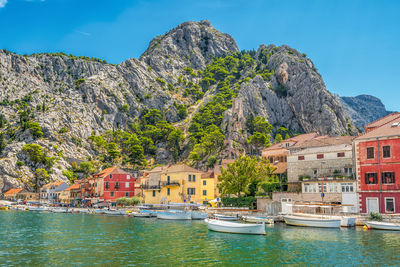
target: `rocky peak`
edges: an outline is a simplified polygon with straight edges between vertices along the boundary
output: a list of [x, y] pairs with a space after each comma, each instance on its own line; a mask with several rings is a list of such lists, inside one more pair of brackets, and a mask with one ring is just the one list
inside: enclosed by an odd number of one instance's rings
[[213, 57], [219, 57], [231, 52], [237, 52], [238, 48], [234, 39], [230, 35], [216, 31], [209, 21], [204, 20], [199, 22], [185, 22], [179, 25], [165, 34], [157, 37], [152, 40], [148, 48], [140, 58], [157, 72], [166, 72], [169, 74], [176, 74], [182, 71], [183, 68], [188, 67], [195, 69], [202, 69], [210, 62]]

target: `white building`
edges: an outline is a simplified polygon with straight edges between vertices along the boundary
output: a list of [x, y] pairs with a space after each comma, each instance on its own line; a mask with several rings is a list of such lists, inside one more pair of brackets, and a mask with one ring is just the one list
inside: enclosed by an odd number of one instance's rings
[[69, 186], [68, 184], [62, 181], [58, 181], [60, 182], [54, 182], [44, 185], [40, 190], [40, 202], [45, 203], [55, 203], [59, 202], [59, 197], [62, 191], [68, 188]]

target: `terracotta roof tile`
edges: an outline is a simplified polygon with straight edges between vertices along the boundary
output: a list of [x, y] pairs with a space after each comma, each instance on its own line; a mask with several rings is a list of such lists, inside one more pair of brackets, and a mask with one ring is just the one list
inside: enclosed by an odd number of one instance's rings
[[353, 140], [356, 137], [350, 136], [334, 136], [332, 137], [326, 136], [320, 138], [316, 138], [306, 141], [300, 145], [295, 147], [298, 148], [302, 148], [319, 147], [335, 145], [346, 144], [351, 145]]
[[[395, 113], [398, 115], [394, 115], [390, 118], [392, 118], [392, 120], [383, 120], [387, 123], [377, 126], [373, 129], [357, 137], [355, 140], [369, 139], [381, 137], [396, 136], [400, 136], [400, 113]], [[378, 124], [372, 124], [375, 125], [380, 125]]]
[[80, 187], [80, 185], [78, 184], [74, 184], [72, 185], [66, 189], [64, 190], [67, 191], [74, 189], [79, 189]]
[[100, 177], [104, 177], [110, 174], [131, 174], [123, 170], [116, 166], [112, 166], [114, 167], [107, 168], [103, 170], [98, 173], [93, 175], [93, 177], [97, 177], [96, 178]]
[[379, 119], [375, 121], [364, 126], [365, 129], [370, 128], [374, 128], [379, 127], [387, 123], [399, 118], [400, 117], [400, 113], [392, 113]]
[[11, 189], [5, 193], [3, 194], [6, 195], [13, 195], [17, 194], [24, 189], [20, 188], [17, 188], [15, 189]]
[[162, 171], [162, 173], [166, 173], [181, 172], [203, 172], [201, 171], [196, 169], [189, 166], [185, 164], [174, 164], [176, 165], [172, 165]]

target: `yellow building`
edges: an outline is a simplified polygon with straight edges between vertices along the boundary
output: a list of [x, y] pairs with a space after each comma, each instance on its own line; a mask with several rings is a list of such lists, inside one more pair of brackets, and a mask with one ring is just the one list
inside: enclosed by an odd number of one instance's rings
[[201, 177], [204, 172], [201, 171], [188, 166], [184, 164], [178, 164], [176, 165], [163, 166], [157, 167], [150, 171], [144, 171], [141, 180], [142, 195], [145, 203], [150, 204], [166, 204], [171, 202], [174, 203], [202, 203], [201, 194]]
[[204, 204], [209, 204], [209, 201], [214, 199], [218, 196], [217, 181], [213, 171], [206, 173], [202, 175], [201, 182], [201, 203]]
[[199, 170], [195, 169], [184, 164], [179, 164], [175, 165], [172, 165], [162, 171], [161, 176], [161, 203], [167, 203], [171, 202], [176, 203], [201, 203], [201, 179], [203, 172]]

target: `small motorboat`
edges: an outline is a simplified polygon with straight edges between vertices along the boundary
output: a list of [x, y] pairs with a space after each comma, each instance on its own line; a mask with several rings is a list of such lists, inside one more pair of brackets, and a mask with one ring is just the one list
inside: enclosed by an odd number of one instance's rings
[[191, 214], [191, 212], [182, 211], [178, 210], [170, 210], [166, 211], [161, 211], [157, 212], [157, 217], [158, 219], [175, 220], [190, 220], [192, 219]]
[[265, 227], [265, 223], [259, 224], [248, 224], [235, 222], [231, 222], [212, 219], [204, 219], [208, 226], [208, 229], [213, 231], [220, 232], [230, 233], [247, 234], [257, 234], [264, 235], [266, 234]]
[[150, 214], [150, 217], [157, 217], [157, 212], [153, 210], [141, 209], [140, 208], [139, 213], [146, 213]]
[[217, 219], [227, 221], [236, 221], [240, 219], [239, 215], [233, 216], [218, 214], [214, 214], [214, 217]]
[[41, 212], [46, 210], [48, 209], [43, 208], [45, 207], [37, 206], [29, 206], [28, 209], [30, 211], [36, 211]]
[[54, 213], [67, 213], [69, 212], [68, 208], [56, 208], [49, 210]]
[[341, 218], [341, 227], [354, 227], [356, 224], [356, 217], [350, 217], [344, 216], [342, 217]]
[[125, 215], [127, 214], [126, 211], [120, 210], [111, 209], [107, 210], [104, 210], [104, 214], [109, 215]]
[[274, 224], [274, 219], [270, 217], [256, 216], [242, 216], [242, 219], [246, 222], [259, 223], [263, 223]]
[[148, 218], [153, 217], [153, 214], [148, 212], [142, 212], [138, 211], [140, 212], [131, 212], [130, 214], [134, 217], [139, 217]]
[[340, 228], [341, 224], [341, 219], [339, 218], [333, 218], [321, 217], [323, 218], [312, 217], [298, 216], [288, 215], [283, 217], [284, 220], [287, 225], [302, 226], [311, 227], [332, 228]]
[[208, 214], [204, 212], [193, 211], [189, 212], [191, 213], [191, 216], [192, 220], [202, 220], [208, 218]]
[[364, 224], [366, 224], [368, 228], [380, 230], [385, 230], [400, 231], [400, 224], [398, 223], [383, 222], [373, 221], [368, 221]]

